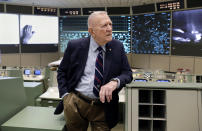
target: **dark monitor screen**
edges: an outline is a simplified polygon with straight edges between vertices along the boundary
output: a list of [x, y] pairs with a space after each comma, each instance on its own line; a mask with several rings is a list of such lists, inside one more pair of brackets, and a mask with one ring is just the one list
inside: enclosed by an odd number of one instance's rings
[[29, 69], [24, 69], [24, 74], [26, 75], [30, 75], [31, 74], [31, 70]]
[[202, 14], [202, 9], [194, 9], [196, 10], [191, 10], [177, 11], [173, 12], [172, 19], [172, 43], [171, 54], [173, 55], [192, 56], [202, 56]]
[[41, 75], [41, 70], [34, 70], [34, 75]]
[[187, 0], [187, 8], [200, 7], [202, 6], [202, 0]]
[[132, 19], [132, 52], [138, 54], [161, 54], [168, 55], [170, 52], [170, 13], [168, 12], [164, 12], [166, 13], [155, 13], [140, 15], [134, 15]]
[[28, 6], [14, 5], [10, 5], [6, 4], [6, 11], [7, 13], [11, 13], [26, 14], [32, 14], [32, 6]]
[[155, 4], [145, 4], [147, 5], [133, 6], [133, 8], [132, 6], [133, 14], [144, 13], [151, 12], [155, 12]]
[[107, 7], [107, 11], [109, 15], [123, 15], [126, 14], [124, 15], [130, 14], [130, 7]]
[[4, 12], [4, 4], [0, 4], [0, 12]]

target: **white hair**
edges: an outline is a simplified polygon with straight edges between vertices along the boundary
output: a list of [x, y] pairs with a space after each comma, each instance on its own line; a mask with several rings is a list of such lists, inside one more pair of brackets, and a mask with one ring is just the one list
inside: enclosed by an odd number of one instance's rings
[[106, 11], [95, 11], [89, 15], [88, 20], [88, 28], [93, 26], [94, 24], [94, 20], [93, 20], [95, 16], [102, 15], [108, 15]]

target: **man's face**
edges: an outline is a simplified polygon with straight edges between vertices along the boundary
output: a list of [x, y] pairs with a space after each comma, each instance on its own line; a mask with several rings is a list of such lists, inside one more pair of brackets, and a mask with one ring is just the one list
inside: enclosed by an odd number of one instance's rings
[[112, 40], [112, 22], [108, 15], [102, 14], [104, 15], [99, 15], [95, 17], [94, 22], [94, 26], [93, 26], [91, 34], [95, 40], [99, 45], [104, 45]]

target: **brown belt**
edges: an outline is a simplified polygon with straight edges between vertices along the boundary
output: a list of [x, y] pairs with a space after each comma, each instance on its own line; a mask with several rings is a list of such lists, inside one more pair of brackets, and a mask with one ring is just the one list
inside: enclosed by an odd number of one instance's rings
[[88, 103], [92, 105], [101, 105], [102, 104], [99, 99], [93, 99], [86, 96], [85, 96], [79, 92], [78, 91], [74, 91], [74, 94], [78, 96], [79, 98]]

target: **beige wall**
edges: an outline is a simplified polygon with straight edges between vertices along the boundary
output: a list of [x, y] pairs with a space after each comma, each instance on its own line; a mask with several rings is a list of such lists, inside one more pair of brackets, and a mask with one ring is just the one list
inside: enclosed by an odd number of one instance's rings
[[154, 69], [160, 69], [166, 71], [176, 72], [178, 68], [190, 69], [191, 74], [202, 75], [202, 57], [184, 56], [177, 56], [161, 55], [157, 55], [139, 54], [129, 54], [130, 56], [128, 57], [130, 62], [131, 67], [137, 68], [150, 69], [156, 70]]
[[[198, 75], [202, 75], [202, 57], [182, 56], [176, 56], [162, 55], [158, 55], [138, 54], [127, 54], [128, 59], [131, 66], [132, 67], [139, 68], [157, 70], [155, 69], [160, 69], [165, 71], [169, 71], [176, 72], [178, 68], [190, 69], [190, 73]], [[59, 58], [63, 56], [63, 54], [59, 54], [58, 52], [54, 53], [32, 53], [12, 54], [2, 54], [1, 57], [1, 62], [0, 66], [5, 66], [3, 65], [10, 66], [20, 66], [25, 67], [30, 66], [34, 67], [35, 66], [47, 66], [50, 62], [58, 60]]]
[[1, 57], [1, 62], [0, 66], [8, 66], [15, 67], [13, 66], [23, 67], [27, 67], [32, 66], [30, 67], [47, 66], [48, 64], [49, 63], [55, 61], [59, 59], [59, 53], [57, 52], [55, 53], [29, 53], [13, 54], [2, 54]]

